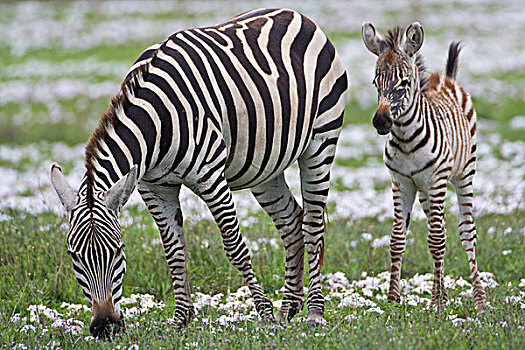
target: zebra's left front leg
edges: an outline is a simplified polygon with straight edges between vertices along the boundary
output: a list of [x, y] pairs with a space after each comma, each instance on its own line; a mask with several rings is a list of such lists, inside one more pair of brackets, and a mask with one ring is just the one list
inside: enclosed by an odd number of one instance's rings
[[192, 302], [186, 263], [186, 251], [185, 240], [183, 230], [183, 218], [179, 200], [180, 185], [147, 185], [141, 181], [138, 189], [147, 207], [160, 231], [166, 258], [170, 273], [175, 297], [175, 309], [174, 313], [175, 323], [180, 328], [185, 327], [193, 318], [195, 314]]

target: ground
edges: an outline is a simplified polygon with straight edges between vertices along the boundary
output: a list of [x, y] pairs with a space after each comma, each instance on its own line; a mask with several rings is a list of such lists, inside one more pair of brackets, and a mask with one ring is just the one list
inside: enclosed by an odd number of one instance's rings
[[[288, 326], [261, 326], [241, 277], [226, 260], [216, 226], [202, 202], [186, 190], [182, 195], [191, 284], [197, 317], [182, 333], [171, 325], [174, 298], [158, 232], [136, 192], [121, 214], [128, 264], [122, 304], [126, 317], [126, 332], [104, 342], [89, 336], [90, 310], [74, 277], [70, 258], [66, 253], [67, 220], [48, 179], [51, 162], [58, 161], [75, 187], [83, 175], [83, 146], [130, 65], [146, 47], [183, 28], [212, 24], [251, 8], [275, 6], [272, 2], [198, 2], [182, 1], [144, 5], [138, 2], [15, 2], [0, 5], [0, 273], [0, 348], [194, 348], [400, 348], [415, 347], [464, 348], [523, 347], [525, 340], [525, 178], [525, 56], [519, 26], [525, 13], [518, 2], [487, 1], [472, 7], [471, 2], [440, 3], [331, 1], [326, 3], [286, 3], [314, 19], [331, 37], [349, 72], [351, 86], [345, 123], [338, 149], [329, 201], [323, 281], [327, 324], [308, 330], [304, 321], [306, 309]], [[392, 209], [389, 176], [380, 158], [385, 138], [376, 135], [370, 123], [376, 97], [372, 84], [374, 58], [360, 40], [361, 22], [371, 21], [380, 31], [398, 24], [405, 26], [416, 20], [426, 29], [422, 52], [431, 70], [443, 70], [449, 41], [464, 41], [458, 80], [473, 96], [479, 119], [479, 150], [474, 205], [478, 234], [478, 261], [490, 304], [486, 314], [479, 317], [471, 299], [469, 268], [457, 234], [457, 203], [451, 189], [447, 201], [447, 251], [445, 261], [446, 282], [451, 300], [444, 313], [436, 314], [428, 305], [432, 282], [430, 254], [426, 242], [426, 226], [420, 206], [416, 206], [403, 265], [402, 304], [386, 303]], [[251, 250], [256, 275], [278, 310], [282, 296], [285, 251], [275, 229], [247, 191], [234, 194], [243, 234]], [[292, 168], [285, 175], [299, 199], [298, 169]]]

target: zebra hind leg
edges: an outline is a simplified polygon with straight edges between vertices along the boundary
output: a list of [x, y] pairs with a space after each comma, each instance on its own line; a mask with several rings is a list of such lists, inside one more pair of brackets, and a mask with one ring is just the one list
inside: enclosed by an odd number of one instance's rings
[[220, 230], [226, 255], [230, 261], [239, 271], [242, 275], [253, 297], [256, 310], [262, 319], [264, 323], [275, 323], [275, 319], [273, 315], [273, 305], [268, 297], [260, 286], [254, 274], [249, 251], [240, 233], [238, 221], [232, 195], [224, 176], [221, 174], [212, 177], [204, 183], [200, 183], [193, 187], [199, 197], [204, 200], [211, 212]]
[[191, 322], [195, 314], [194, 308], [192, 302], [186, 263], [186, 251], [185, 240], [183, 230], [183, 219], [179, 201], [180, 185], [161, 185], [149, 186], [142, 183], [139, 186], [139, 192], [159, 228], [172, 281], [175, 298], [175, 309], [174, 313], [175, 323], [180, 329], [184, 327]]
[[473, 173], [468, 169], [463, 176], [451, 182], [454, 186], [458, 199], [458, 203], [460, 212], [460, 216], [458, 229], [462, 245], [466, 253], [471, 271], [471, 275], [473, 287], [473, 296], [476, 306], [481, 314], [484, 313], [486, 306], [486, 295], [480, 279], [476, 258], [475, 250], [477, 239], [476, 229], [473, 217], [472, 208], [473, 191], [472, 182]]
[[325, 306], [321, 282], [321, 269], [324, 257], [324, 242], [325, 226], [323, 217], [329, 190], [330, 174], [330, 168], [334, 158], [336, 141], [338, 133], [331, 129], [334, 135], [331, 139], [327, 134], [317, 134], [312, 140], [306, 151], [299, 157], [299, 163], [304, 214], [302, 225], [306, 250], [308, 254], [309, 282], [307, 301], [308, 312], [306, 325], [311, 326], [324, 323], [324, 310]]
[[266, 183], [253, 188], [251, 190], [256, 199], [262, 207], [272, 219], [283, 241], [286, 256], [285, 265], [285, 288], [282, 306], [276, 316], [277, 322], [290, 322], [293, 316], [302, 310], [304, 299], [303, 283], [304, 277], [304, 242], [302, 228], [302, 223], [303, 211], [300, 205], [296, 201], [287, 184], [283, 173], [281, 175]]

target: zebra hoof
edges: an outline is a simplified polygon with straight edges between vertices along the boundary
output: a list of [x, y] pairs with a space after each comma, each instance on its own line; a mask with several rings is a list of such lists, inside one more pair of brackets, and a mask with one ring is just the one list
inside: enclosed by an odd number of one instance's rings
[[277, 323], [281, 324], [285, 324], [287, 321], [287, 315], [280, 310], [279, 310], [276, 315], [275, 318]]
[[195, 315], [194, 308], [187, 309], [189, 310], [179, 312], [174, 318], [174, 327], [178, 332], [182, 331], [187, 327], [189, 323], [191, 323]]
[[[282, 304], [288, 303], [287, 305], [283, 305], [279, 311], [277, 313], [276, 318], [277, 322], [283, 324], [291, 322], [294, 316], [301, 310], [303, 306], [302, 302], [299, 303], [295, 301], [288, 301], [284, 300]], [[283, 311], [283, 310], [287, 310], [288, 311]]]
[[272, 327], [279, 324], [277, 320], [272, 316], [274, 315], [269, 315], [271, 316], [266, 316], [261, 319], [261, 324], [264, 326], [268, 326]]
[[401, 301], [401, 300], [400, 296], [388, 295], [387, 301], [393, 303], [400, 303]]
[[439, 302], [433, 305], [431, 303], [431, 307], [434, 307], [436, 314], [441, 314], [446, 308], [446, 302]]
[[483, 305], [477, 305], [478, 312], [477, 313], [478, 316], [481, 317], [485, 316], [486, 312], [487, 309], [485, 304], [481, 304]]
[[324, 317], [323, 313], [313, 312], [309, 312], [307, 316], [307, 328], [312, 328], [321, 326], [327, 324], [327, 322]]

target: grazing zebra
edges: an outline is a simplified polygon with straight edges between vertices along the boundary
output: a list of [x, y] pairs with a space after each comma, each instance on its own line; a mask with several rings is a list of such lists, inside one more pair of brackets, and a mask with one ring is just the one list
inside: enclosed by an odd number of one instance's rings
[[475, 172], [476, 150], [476, 116], [470, 96], [455, 81], [461, 44], [454, 42], [450, 45], [445, 76], [438, 73], [426, 74], [422, 57], [417, 53], [423, 42], [423, 29], [419, 23], [413, 23], [404, 32], [398, 27], [390, 31], [384, 38], [378, 34], [372, 24], [364, 22], [361, 35], [368, 50], [378, 56], [374, 84], [378, 92], [378, 107], [372, 122], [380, 135], [388, 134], [384, 154], [384, 161], [391, 174], [394, 208], [394, 221], [390, 243], [391, 265], [391, 277], [388, 297], [389, 301], [400, 301], [400, 276], [402, 256], [405, 250], [407, 230], [416, 193], [428, 219], [428, 243], [434, 264], [434, 280], [431, 303], [441, 312], [447, 303], [447, 294], [444, 286], [443, 273], [446, 238], [444, 205], [448, 180], [454, 186], [458, 199], [460, 212], [459, 229], [460, 238], [467, 255], [473, 280], [474, 300], [481, 313], [485, 308], [485, 294], [478, 271], [475, 254], [476, 234], [472, 210], [473, 189], [472, 183]]
[[[75, 274], [93, 308], [93, 318], [90, 329], [93, 334], [107, 336], [115, 323], [119, 327], [120, 317], [117, 305], [122, 293], [122, 281], [126, 265], [122, 235], [117, 219], [119, 211], [136, 186], [159, 228], [176, 298], [175, 316], [180, 328], [190, 322], [194, 314], [186, 265], [186, 251], [179, 197], [181, 185], [187, 186], [207, 204], [221, 232], [226, 255], [242, 275], [253, 296], [256, 309], [264, 321], [275, 322], [272, 305], [254, 275], [248, 249], [241, 236], [231, 191], [250, 188], [256, 199], [273, 220], [283, 240], [286, 253], [284, 302], [277, 319], [286, 322], [303, 308], [303, 285], [304, 251], [306, 247], [309, 267], [308, 324], [323, 321], [324, 303], [320, 281], [324, 247], [323, 213], [329, 189], [330, 169], [342, 123], [347, 87], [347, 76], [334, 47], [320, 29], [309, 19], [294, 11], [283, 9], [262, 9], [244, 13], [215, 26], [180, 31], [146, 50], [132, 67], [86, 146], [86, 172], [77, 195], [67, 183], [58, 165], [53, 164], [51, 171], [52, 184], [69, 214], [70, 228], [67, 238], [68, 248], [73, 260]], [[296, 203], [282, 172], [297, 160], [299, 164], [303, 205]]]

